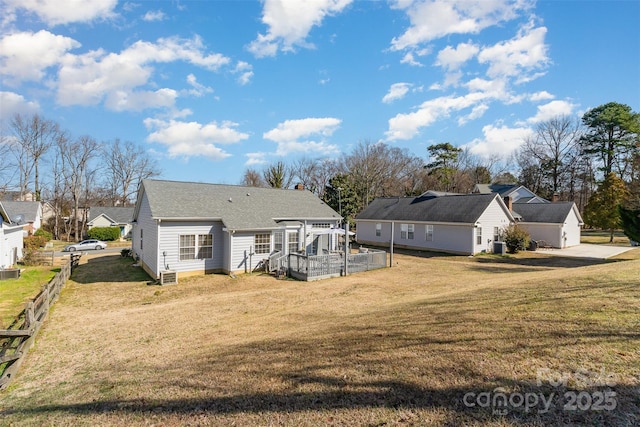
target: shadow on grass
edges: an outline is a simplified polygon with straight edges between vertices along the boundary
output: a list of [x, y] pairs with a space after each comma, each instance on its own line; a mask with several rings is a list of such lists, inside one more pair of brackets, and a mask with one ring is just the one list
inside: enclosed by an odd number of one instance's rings
[[47, 415], [60, 414], [89, 415], [122, 414], [182, 416], [187, 415], [267, 414], [272, 413], [290, 414], [297, 412], [384, 408], [395, 410], [418, 410], [422, 409], [447, 410], [447, 425], [467, 425], [498, 420], [505, 421], [512, 425], [607, 425], [611, 426], [636, 425], [639, 415], [635, 400], [637, 392], [635, 387], [623, 386], [582, 388], [578, 390], [556, 385], [547, 380], [539, 386], [534, 382], [519, 382], [506, 378], [497, 378], [489, 385], [455, 388], [425, 388], [399, 381], [352, 382], [338, 377], [307, 375], [303, 373], [290, 373], [285, 379], [298, 384], [323, 387], [324, 391], [314, 392], [255, 393], [180, 399], [117, 399], [94, 402], [44, 405], [17, 410], [8, 409], [0, 411], [5, 416], [14, 415]]
[[[481, 270], [498, 273], [524, 272], [533, 271], [540, 271], [540, 269], [573, 268], [577, 268], [614, 262], [616, 261], [598, 259], [580, 258], [546, 256], [540, 257], [522, 256], [509, 256], [488, 255], [476, 257], [475, 259]], [[501, 268], [502, 265], [517, 266], [521, 268], [515, 268], [505, 269]]]
[[128, 257], [121, 257], [120, 254], [105, 254], [98, 256], [91, 256], [85, 262], [81, 262], [73, 271], [71, 278], [74, 282], [85, 284], [101, 282], [128, 282], [147, 281], [151, 280], [150, 276], [139, 266], [134, 266], [134, 261]]

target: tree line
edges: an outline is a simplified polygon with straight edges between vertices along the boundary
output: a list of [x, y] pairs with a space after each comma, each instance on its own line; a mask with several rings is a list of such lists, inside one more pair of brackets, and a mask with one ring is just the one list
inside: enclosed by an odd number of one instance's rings
[[[470, 193], [477, 184], [502, 183], [519, 183], [544, 198], [575, 202], [589, 226], [611, 230], [623, 227], [627, 230], [640, 220], [640, 116], [627, 105], [611, 102], [589, 110], [581, 117], [561, 115], [537, 124], [528, 138], [520, 142], [520, 148], [511, 156], [480, 157], [449, 142], [432, 144], [420, 155], [381, 142], [361, 141], [349, 152], [335, 158], [303, 158], [288, 162], [281, 160], [263, 167], [246, 169], [240, 184], [248, 186], [286, 188], [302, 184], [350, 221], [376, 197], [415, 196], [430, 190], [455, 193]], [[154, 159], [135, 142], [116, 140], [100, 142], [89, 136], [73, 137], [56, 123], [36, 114], [28, 117], [15, 115], [10, 122], [10, 133], [2, 138], [0, 145], [0, 184], [0, 191], [17, 188], [22, 196], [32, 189], [36, 200], [46, 200], [54, 209], [55, 219], [49, 228], [56, 238], [81, 237], [86, 219], [76, 214], [84, 207], [92, 205], [115, 206], [130, 206], [134, 203], [138, 183], [143, 179], [162, 174]], [[639, 230], [633, 239], [640, 240]], [[41, 173], [45, 164], [47, 173]]]
[[[30, 193], [33, 200], [48, 202], [53, 212], [51, 223], [44, 225], [56, 238], [69, 240], [72, 233], [77, 241], [82, 238], [86, 221], [86, 206], [130, 206], [134, 203], [138, 184], [143, 179], [160, 175], [160, 170], [155, 160], [136, 143], [118, 140], [100, 142], [88, 135], [74, 137], [55, 122], [47, 119], [38, 114], [27, 116], [16, 114], [9, 120], [9, 134], [3, 135], [0, 144], [0, 157], [2, 161], [0, 167], [0, 193], [5, 193], [12, 189], [17, 189], [16, 199], [25, 200]], [[43, 165], [47, 166], [46, 173], [42, 173]]]

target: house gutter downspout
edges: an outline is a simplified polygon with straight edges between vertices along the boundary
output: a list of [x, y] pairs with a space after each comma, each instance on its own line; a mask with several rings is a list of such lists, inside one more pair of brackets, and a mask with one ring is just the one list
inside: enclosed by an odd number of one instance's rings
[[394, 221], [391, 221], [391, 229], [390, 248], [390, 256], [389, 267], [392, 267], [393, 265], [394, 245]]

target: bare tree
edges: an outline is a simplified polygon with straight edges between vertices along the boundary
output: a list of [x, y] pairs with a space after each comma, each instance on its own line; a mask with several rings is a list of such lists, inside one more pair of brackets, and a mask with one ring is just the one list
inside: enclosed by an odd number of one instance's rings
[[86, 194], [88, 185], [87, 180], [87, 176], [91, 170], [91, 160], [98, 154], [99, 146], [97, 142], [92, 137], [86, 136], [81, 136], [73, 141], [65, 137], [58, 139], [57, 145], [61, 163], [61, 171], [73, 202], [74, 231], [76, 240], [80, 240], [81, 236], [81, 231], [79, 222], [80, 210], [80, 203], [82, 196]]
[[122, 142], [118, 139], [110, 143], [108, 143], [103, 146], [106, 162], [108, 180], [112, 195], [112, 204], [126, 206], [133, 203], [133, 197], [137, 189], [138, 183], [145, 179], [160, 175], [160, 171], [155, 161], [139, 146], [130, 141]]
[[57, 139], [61, 132], [58, 124], [52, 121], [44, 119], [41, 115], [36, 114], [28, 118], [16, 114], [11, 121], [10, 125], [13, 131], [14, 137], [14, 154], [18, 163], [20, 174], [20, 186], [21, 198], [26, 193], [32, 172], [33, 172], [34, 191], [36, 200], [40, 201], [40, 178], [39, 167], [40, 161]]
[[241, 185], [251, 187], [265, 187], [266, 185], [262, 178], [261, 174], [256, 170], [248, 167], [245, 171]]

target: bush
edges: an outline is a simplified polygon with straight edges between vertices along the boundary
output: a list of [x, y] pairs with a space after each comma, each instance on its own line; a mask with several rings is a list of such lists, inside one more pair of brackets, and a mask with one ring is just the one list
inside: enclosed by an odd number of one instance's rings
[[44, 236], [38, 235], [34, 235], [32, 236], [24, 237], [23, 241], [24, 243], [24, 248], [28, 251], [32, 251], [45, 246], [48, 241]]
[[41, 228], [40, 227], [34, 234], [34, 236], [41, 236], [45, 238], [47, 242], [51, 240], [52, 240], [53, 237], [52, 233], [49, 232]]
[[87, 231], [87, 237], [91, 239], [95, 239], [105, 241], [114, 241], [120, 239], [120, 227], [95, 227]]
[[505, 242], [508, 252], [514, 254], [521, 250], [525, 250], [529, 245], [531, 239], [529, 234], [527, 231], [516, 225], [511, 225], [504, 230], [503, 235], [503, 241]]

